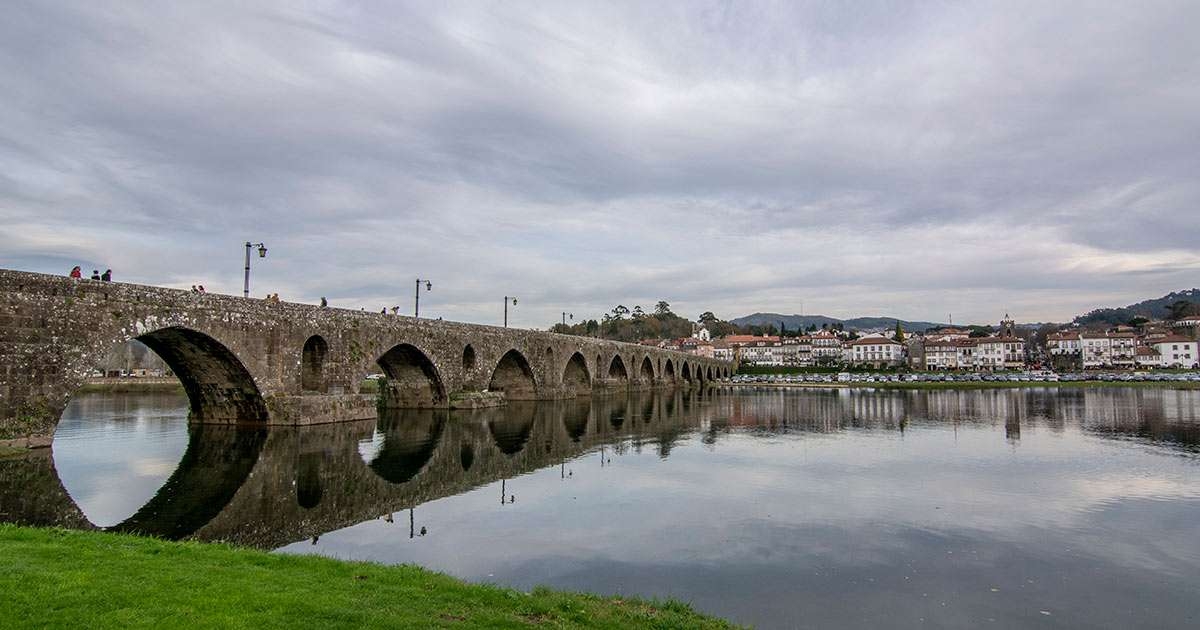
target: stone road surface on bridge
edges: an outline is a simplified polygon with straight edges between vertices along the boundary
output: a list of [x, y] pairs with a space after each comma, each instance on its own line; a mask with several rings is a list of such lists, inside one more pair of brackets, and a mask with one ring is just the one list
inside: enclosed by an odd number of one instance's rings
[[[699, 386], [733, 373], [732, 363], [633, 344], [527, 330], [442, 321], [120, 283], [99, 282], [0, 269], [0, 440], [19, 438], [29, 444], [47, 443], [68, 400], [112, 349], [135, 338], [147, 345], [171, 367], [188, 393], [193, 423], [315, 424], [376, 418], [377, 408], [447, 408], [484, 406], [514, 400], [551, 400], [622, 391]], [[365, 376], [376, 373], [385, 374], [378, 396], [359, 391]]]

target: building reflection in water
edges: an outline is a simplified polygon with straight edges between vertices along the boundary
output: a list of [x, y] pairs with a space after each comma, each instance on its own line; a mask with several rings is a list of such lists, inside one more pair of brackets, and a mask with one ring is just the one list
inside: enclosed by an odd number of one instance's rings
[[[573, 475], [568, 462], [597, 452], [606, 467], [614, 456], [652, 444], [660, 458], [668, 458], [675, 446], [692, 438], [712, 448], [731, 433], [752, 437], [790, 433], [830, 435], [859, 430], [910, 432], [919, 426], [962, 425], [1003, 428], [1003, 438], [1016, 445], [1023, 430], [1061, 432], [1069, 425], [1098, 438], [1142, 441], [1163, 448], [1196, 451], [1200, 442], [1200, 392], [1157, 389], [1084, 388], [914, 391], [868, 390], [741, 390], [732, 392], [640, 393], [580, 400], [513, 404], [506, 408], [464, 412], [437, 410], [388, 411], [376, 421], [267, 430], [213, 425], [191, 426], [189, 445], [176, 470], [148, 503], [114, 529], [174, 539], [190, 537], [274, 548], [385, 515], [408, 510], [411, 538], [426, 530], [415, 523], [415, 506], [498, 482], [501, 505], [509, 506], [516, 498], [509, 480], [556, 465], [563, 480]], [[49, 453], [42, 451], [28, 457], [0, 461], [0, 519], [29, 524], [92, 528], [61, 484]]]

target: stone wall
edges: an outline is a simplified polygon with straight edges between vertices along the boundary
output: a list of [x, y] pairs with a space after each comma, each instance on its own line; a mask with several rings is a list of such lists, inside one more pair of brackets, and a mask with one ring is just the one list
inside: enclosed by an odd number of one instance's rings
[[166, 361], [180, 379], [191, 401], [193, 421], [204, 423], [310, 424], [375, 418], [376, 396], [358, 392], [364, 376], [379, 373], [387, 374], [388, 405], [399, 407], [448, 407], [457, 394], [490, 390], [503, 391], [508, 399], [557, 399], [627, 390], [690, 386], [732, 374], [731, 363], [635, 345], [535, 331], [441, 321], [185, 291], [151, 286], [99, 282], [0, 269], [0, 439], [28, 436], [47, 441], [69, 398], [113, 348], [134, 338], [144, 342]]

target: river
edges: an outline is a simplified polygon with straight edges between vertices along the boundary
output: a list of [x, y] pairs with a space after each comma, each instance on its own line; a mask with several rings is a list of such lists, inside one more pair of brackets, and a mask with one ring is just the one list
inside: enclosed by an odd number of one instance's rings
[[680, 599], [705, 612], [765, 628], [997, 627], [1191, 628], [1200, 622], [1200, 391], [1098, 387], [920, 391], [751, 389], [611, 397], [471, 412], [397, 411], [370, 422], [295, 428], [187, 426], [187, 399], [177, 395], [79, 394], [63, 416], [50, 454], [0, 464], [0, 518], [25, 523], [110, 528], [176, 538], [223, 540], [296, 554], [416, 564], [477, 582]]

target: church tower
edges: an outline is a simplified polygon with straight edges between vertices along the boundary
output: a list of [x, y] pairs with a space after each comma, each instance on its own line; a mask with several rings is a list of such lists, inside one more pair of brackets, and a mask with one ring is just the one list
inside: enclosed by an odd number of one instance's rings
[[1006, 313], [1000, 324], [1000, 336], [1006, 338], [1014, 337], [1015, 321]]

